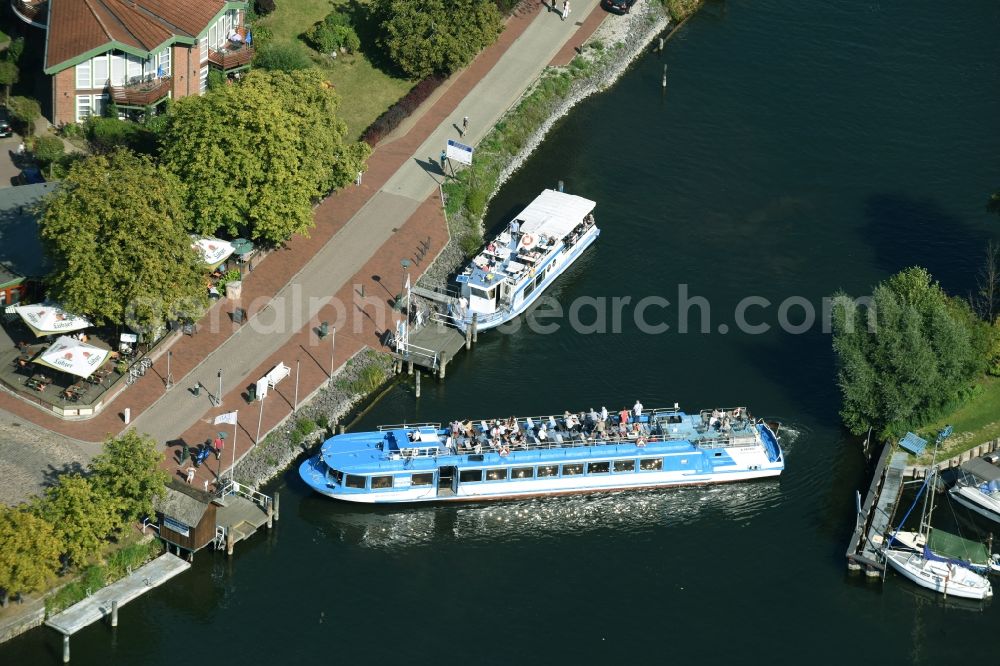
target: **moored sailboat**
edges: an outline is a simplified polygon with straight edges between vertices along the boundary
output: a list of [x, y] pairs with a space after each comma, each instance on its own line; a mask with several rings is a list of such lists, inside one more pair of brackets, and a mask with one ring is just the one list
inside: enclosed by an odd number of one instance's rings
[[979, 600], [992, 597], [992, 587], [985, 575], [973, 569], [970, 562], [935, 551], [931, 548], [934, 533], [931, 523], [934, 507], [932, 480], [936, 483], [937, 469], [933, 462], [913, 503], [900, 524], [904, 523], [924, 493], [924, 500], [919, 528], [916, 533], [905, 533], [904, 542], [897, 545], [900, 532], [898, 528], [889, 538], [883, 551], [886, 563], [903, 576], [920, 586], [941, 594]]

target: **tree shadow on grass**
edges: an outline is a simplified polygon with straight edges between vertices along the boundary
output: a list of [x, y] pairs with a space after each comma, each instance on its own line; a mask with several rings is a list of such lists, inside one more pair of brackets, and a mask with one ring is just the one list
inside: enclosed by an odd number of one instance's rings
[[351, 0], [337, 8], [348, 15], [361, 43], [360, 52], [371, 64], [374, 68], [389, 76], [394, 78], [413, 81], [411, 77], [402, 70], [398, 66], [378, 44], [379, 32], [379, 19], [367, 4], [358, 0]]

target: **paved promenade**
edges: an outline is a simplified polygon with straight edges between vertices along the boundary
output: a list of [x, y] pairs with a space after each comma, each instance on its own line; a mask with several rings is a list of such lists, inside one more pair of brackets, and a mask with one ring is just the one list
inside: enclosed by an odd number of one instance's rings
[[[446, 91], [402, 136], [377, 147], [361, 186], [351, 186], [324, 201], [315, 211], [316, 227], [308, 238], [295, 238], [285, 247], [271, 254], [244, 284], [243, 306], [251, 319], [240, 327], [228, 320], [234, 304], [222, 301], [211, 310], [195, 336], [182, 338], [173, 345], [172, 374], [176, 385], [170, 392], [164, 390], [165, 356], [156, 362], [152, 372], [128, 389], [99, 418], [75, 423], [58, 420], [6, 394], [0, 395], [0, 409], [79, 439], [98, 441], [125, 428], [119, 414], [128, 406], [137, 414], [134, 427], [176, 447], [182, 440], [193, 446], [206, 440], [219, 429], [210, 423], [216, 414], [240, 410], [239, 454], [255, 439], [258, 417], [265, 432], [289, 413], [294, 402], [294, 377], [297, 364], [300, 368], [298, 395], [304, 397], [328, 379], [331, 366], [338, 367], [366, 345], [378, 347], [378, 336], [395, 322], [389, 304], [402, 285], [401, 259], [411, 260], [410, 278], [415, 281], [448, 240], [437, 188], [443, 176], [435, 161], [449, 138], [457, 138], [463, 115], [471, 119], [464, 141], [475, 145], [548, 63], [571, 58], [572, 50], [591, 33], [605, 15], [594, 0], [576, 4], [572, 21], [563, 22], [540, 6], [531, 5], [511, 18], [501, 38], [452, 81]], [[265, 402], [262, 413], [258, 402], [249, 406], [242, 396], [248, 386], [280, 361], [293, 372]], [[330, 338], [320, 341], [313, 330], [322, 320], [338, 327], [333, 351]], [[218, 392], [218, 370], [222, 370], [223, 406], [213, 407], [208, 396]], [[198, 482], [213, 479], [214, 461], [199, 473]], [[189, 389], [198, 383], [205, 387], [197, 398]]]

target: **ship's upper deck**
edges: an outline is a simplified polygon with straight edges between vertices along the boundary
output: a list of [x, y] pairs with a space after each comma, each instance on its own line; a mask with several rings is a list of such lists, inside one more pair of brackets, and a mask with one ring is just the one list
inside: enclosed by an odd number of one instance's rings
[[651, 410], [623, 425], [615, 414], [600, 425], [600, 416], [594, 413], [457, 422], [443, 428], [435, 423], [386, 426], [376, 431], [353, 433], [331, 437], [320, 449], [327, 466], [344, 471], [369, 472], [392, 470], [432, 470], [444, 465], [532, 463], [629, 455], [651, 455], [732, 447], [761, 446], [760, 434], [745, 408], [706, 410], [692, 415], [673, 409]]

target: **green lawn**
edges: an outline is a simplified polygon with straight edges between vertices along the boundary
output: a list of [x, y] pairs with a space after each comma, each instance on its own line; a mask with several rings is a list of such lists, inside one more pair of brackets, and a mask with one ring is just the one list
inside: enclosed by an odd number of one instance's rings
[[[376, 118], [410, 89], [415, 82], [393, 73], [379, 62], [374, 64], [370, 58], [377, 55], [374, 45], [374, 27], [358, 21], [354, 24], [362, 43], [361, 53], [341, 55], [335, 59], [311, 50], [313, 60], [334, 85], [341, 97], [341, 117], [348, 125], [349, 137], [356, 138]], [[349, 7], [358, 5], [347, 0], [281, 0], [272, 14], [262, 19], [261, 23], [271, 29], [275, 41], [302, 41], [300, 36], [337, 6]]]
[[954, 428], [954, 434], [946, 440], [938, 456], [938, 460], [949, 458], [1000, 436], [1000, 378], [988, 377], [979, 382], [980, 390], [971, 400], [948, 416], [922, 429], [918, 434], [930, 442], [926, 454], [920, 458], [920, 463], [930, 463], [933, 442], [938, 432], [950, 423]]

